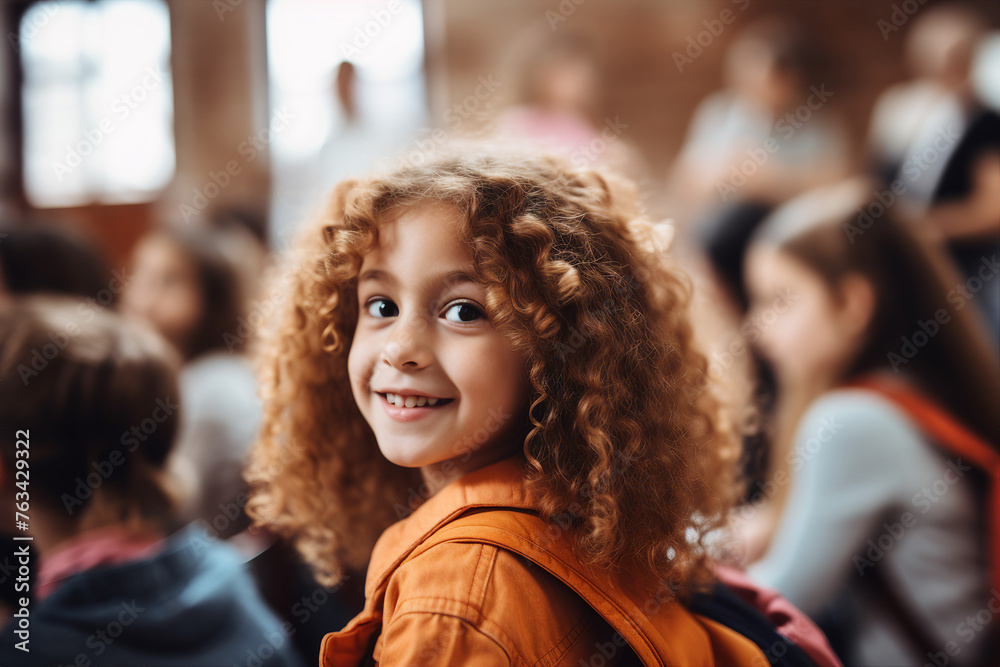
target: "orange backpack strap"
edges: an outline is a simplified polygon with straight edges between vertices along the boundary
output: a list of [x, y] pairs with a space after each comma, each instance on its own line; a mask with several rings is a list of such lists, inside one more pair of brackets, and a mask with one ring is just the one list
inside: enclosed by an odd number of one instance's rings
[[678, 666], [699, 664], [738, 667], [742, 665], [768, 665], [767, 657], [752, 641], [715, 621], [693, 614], [670, 598], [670, 592], [664, 588], [663, 595], [637, 601], [631, 597], [605, 571], [585, 566], [575, 557], [564, 540], [549, 537], [546, 524], [537, 514], [497, 507], [489, 510], [459, 517], [437, 531], [414, 551], [413, 557], [444, 542], [462, 542], [492, 545], [520, 555], [543, 568], [572, 589], [594, 609], [621, 635], [644, 665]]
[[1000, 585], [1000, 453], [988, 443], [968, 429], [935, 402], [900, 384], [882, 381], [876, 378], [864, 378], [845, 386], [872, 390], [887, 398], [899, 407], [932, 439], [944, 450], [950, 454], [961, 457], [971, 462], [988, 475], [990, 484], [988, 517], [993, 533], [990, 544], [994, 585]]

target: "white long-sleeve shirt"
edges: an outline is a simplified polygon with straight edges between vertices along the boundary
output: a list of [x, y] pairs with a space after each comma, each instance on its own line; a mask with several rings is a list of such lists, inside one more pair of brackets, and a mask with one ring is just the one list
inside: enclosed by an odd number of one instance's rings
[[929, 658], [918, 653], [885, 608], [858, 595], [874, 568], [883, 568], [899, 585], [916, 616], [936, 632], [928, 643], [938, 644], [952, 665], [968, 664], [978, 654], [988, 631], [967, 618], [986, 608], [990, 595], [983, 502], [976, 490], [975, 471], [970, 462], [948, 455], [931, 441], [899, 407], [872, 391], [845, 388], [827, 393], [810, 406], [796, 431], [795, 454], [802, 467], [795, 473], [786, 508], [766, 557], [748, 569], [750, 576], [763, 584], [777, 589], [802, 610], [814, 617], [837, 598], [854, 610], [856, 625], [845, 664], [882, 666], [924, 664]]

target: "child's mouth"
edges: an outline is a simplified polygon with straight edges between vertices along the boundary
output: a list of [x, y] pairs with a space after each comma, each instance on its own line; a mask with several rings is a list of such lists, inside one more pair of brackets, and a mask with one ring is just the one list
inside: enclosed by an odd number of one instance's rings
[[390, 393], [381, 393], [377, 392], [390, 406], [407, 409], [441, 407], [455, 400], [450, 398], [436, 398], [421, 396], [406, 396]]
[[[375, 392], [380, 396], [382, 405], [389, 418], [397, 422], [410, 422], [428, 417], [436, 413], [456, 399], [451, 399], [409, 396], [400, 396], [395, 394]], [[411, 407], [407, 407], [408, 402]], [[434, 404], [429, 403], [433, 400]]]

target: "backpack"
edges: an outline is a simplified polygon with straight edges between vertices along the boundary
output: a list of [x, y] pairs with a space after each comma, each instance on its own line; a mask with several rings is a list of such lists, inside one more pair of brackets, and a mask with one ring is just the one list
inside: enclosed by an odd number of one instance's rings
[[[466, 513], [445, 525], [419, 546], [419, 553], [444, 542], [459, 542], [489, 544], [517, 554], [540, 566], [575, 591], [622, 637], [644, 665], [677, 665], [665, 652], [664, 637], [679, 634], [670, 628], [657, 627], [654, 616], [644, 614], [635, 601], [617, 587], [596, 585], [574, 559], [567, 546], [556, 540], [543, 547], [535, 537], [544, 534], [545, 524], [536, 512], [502, 507], [485, 507]], [[741, 640], [752, 642], [763, 653], [764, 663], [759, 655], [749, 663], [757, 667], [770, 664], [782, 667], [840, 667], [840, 663], [815, 625], [776, 592], [758, 588], [737, 571], [718, 566], [719, 580], [709, 592], [695, 593], [685, 606], [713, 635], [713, 649], [717, 651], [718, 664], [733, 667], [747, 664], [744, 651], [727, 652], [727, 641], [735, 648]], [[775, 627], [776, 621], [793, 630], [786, 636]], [[486, 522], [479, 515], [484, 511], [490, 515]], [[808, 640], [800, 646], [794, 639]]]

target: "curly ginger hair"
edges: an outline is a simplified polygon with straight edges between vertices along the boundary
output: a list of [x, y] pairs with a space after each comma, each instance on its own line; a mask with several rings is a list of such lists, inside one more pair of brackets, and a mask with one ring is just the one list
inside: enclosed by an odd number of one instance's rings
[[595, 171], [574, 169], [558, 159], [465, 155], [402, 168], [392, 174], [339, 183], [330, 198], [325, 216], [301, 230], [287, 275], [289, 294], [263, 340], [259, 358], [265, 415], [246, 476], [254, 488], [247, 510], [255, 520], [292, 539], [321, 582], [330, 585], [342, 579], [344, 566], [363, 567], [379, 534], [395, 520], [421, 482], [420, 470], [401, 467], [386, 460], [353, 398], [346, 363], [359, 313], [357, 278], [365, 255], [377, 246], [380, 221], [408, 206], [431, 202], [453, 206], [466, 222], [464, 237], [486, 297], [487, 318], [519, 350], [528, 352], [532, 400], [524, 430], [525, 484], [543, 518], [570, 517], [566, 532], [584, 561], [610, 568], [630, 567], [654, 580], [684, 584], [708, 579], [701, 536], [720, 526], [739, 493], [736, 477], [737, 445], [708, 386], [707, 361], [695, 347], [687, 310], [691, 284], [670, 264], [660, 230], [639, 214], [632, 185]]

